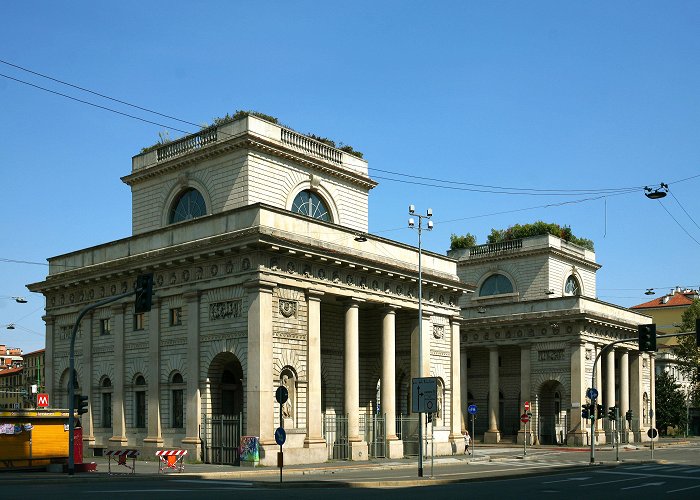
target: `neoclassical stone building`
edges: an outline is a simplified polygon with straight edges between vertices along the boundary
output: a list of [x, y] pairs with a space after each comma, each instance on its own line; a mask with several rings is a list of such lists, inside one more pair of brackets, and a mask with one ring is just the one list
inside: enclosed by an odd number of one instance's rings
[[[368, 193], [377, 184], [368, 177], [367, 162], [278, 125], [250, 116], [175, 141], [133, 158], [131, 173], [121, 179], [132, 189], [132, 236], [49, 259], [49, 275], [29, 288], [46, 296], [46, 387], [53, 401], [67, 407], [69, 334], [80, 310], [91, 303], [133, 289], [137, 274], [152, 272], [156, 280], [153, 311], [134, 315], [133, 300], [123, 300], [94, 311], [83, 320], [76, 343], [77, 392], [89, 395], [89, 413], [82, 418], [85, 445], [94, 448], [136, 447], [147, 455], [160, 448], [187, 448], [195, 459], [235, 464], [240, 435], [259, 436], [262, 464], [276, 464], [275, 427], [282, 425], [286, 428], [285, 463], [318, 462], [334, 455], [362, 461], [370, 455], [396, 457], [414, 450], [415, 417], [410, 417], [410, 379], [418, 375], [439, 377], [439, 408], [434, 432], [440, 454], [450, 452], [461, 431], [459, 351], [461, 297], [469, 289], [458, 280], [456, 261], [430, 252], [423, 255], [422, 361], [418, 359], [417, 249], [368, 234]], [[278, 385], [287, 385], [291, 398], [281, 409], [273, 396]]]
[[[592, 252], [550, 234], [447, 252], [458, 261], [458, 273], [462, 281], [476, 284], [476, 293], [463, 296], [461, 303], [464, 321], [461, 333], [461, 397], [465, 405], [472, 403], [480, 407], [475, 424], [477, 434], [483, 434], [485, 442], [498, 442], [505, 436], [517, 438], [520, 443], [528, 432], [533, 440], [546, 444], [589, 444], [590, 422], [582, 422], [581, 405], [586, 403], [586, 389], [591, 386], [594, 359], [604, 345], [616, 340], [630, 339], [604, 352], [596, 370], [595, 385], [600, 395], [598, 401], [607, 408], [617, 404], [623, 417], [628, 409], [633, 411], [633, 420], [623, 436], [625, 440], [646, 440], [646, 431], [653, 423], [654, 393], [654, 355], [639, 352], [637, 346], [637, 325], [651, 323], [650, 317], [596, 299], [596, 271], [600, 268]], [[611, 439], [608, 419], [596, 421], [598, 443]], [[534, 424], [526, 430], [520, 419], [526, 401], [530, 401]]]

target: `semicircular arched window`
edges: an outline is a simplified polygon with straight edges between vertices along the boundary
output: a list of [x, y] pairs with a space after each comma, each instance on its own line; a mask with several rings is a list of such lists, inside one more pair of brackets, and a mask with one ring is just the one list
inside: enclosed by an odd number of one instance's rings
[[193, 188], [188, 188], [179, 195], [172, 207], [170, 212], [169, 219], [170, 224], [188, 220], [206, 215], [206, 204], [204, 198], [200, 192]]
[[565, 283], [565, 294], [568, 295], [576, 296], [580, 295], [580, 286], [578, 281], [575, 276], [571, 275], [567, 279]]
[[310, 190], [304, 190], [297, 194], [292, 205], [291, 211], [297, 213], [328, 222], [331, 222], [330, 213], [326, 204], [318, 195]]
[[479, 291], [479, 296], [486, 296], [513, 293], [513, 286], [510, 280], [505, 276], [501, 274], [494, 274], [484, 281]]

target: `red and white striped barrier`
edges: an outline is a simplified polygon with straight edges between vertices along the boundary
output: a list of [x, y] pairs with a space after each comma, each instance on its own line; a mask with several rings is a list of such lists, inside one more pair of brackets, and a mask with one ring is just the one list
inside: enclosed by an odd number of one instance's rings
[[156, 455], [159, 459], [159, 473], [163, 473], [170, 469], [180, 472], [184, 471], [184, 459], [188, 452], [187, 450], [177, 449], [172, 450], [157, 450]]
[[[116, 465], [121, 465], [131, 470], [131, 474], [135, 474], [135, 465], [136, 459], [140, 453], [138, 450], [132, 449], [124, 449], [122, 450], [107, 450], [105, 454], [108, 458], [108, 472], [111, 476], [112, 473], [111, 468], [111, 464], [113, 460], [118, 464]], [[127, 464], [127, 459], [132, 459], [132, 465]]]

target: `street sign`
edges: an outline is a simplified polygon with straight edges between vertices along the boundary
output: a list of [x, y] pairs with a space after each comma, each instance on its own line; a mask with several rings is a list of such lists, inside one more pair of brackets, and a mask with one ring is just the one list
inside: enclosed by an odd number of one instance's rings
[[278, 427], [275, 431], [275, 440], [278, 445], [282, 446], [286, 441], [286, 432], [284, 428], [280, 427]]
[[286, 387], [284, 386], [279, 386], [276, 391], [275, 397], [277, 402], [281, 405], [285, 403], [288, 399], [288, 391]]
[[658, 432], [656, 428], [650, 428], [647, 433], [647, 434], [650, 439], [654, 439], [658, 436]]
[[38, 394], [37, 395], [37, 407], [48, 407], [49, 405], [49, 395], [46, 393], [40, 393]]
[[527, 413], [523, 413], [525, 414], [522, 414], [520, 420], [524, 423], [528, 423], [530, 419], [529, 415]]
[[524, 404], [524, 409], [527, 413], [530, 409], [530, 401], [525, 401]]
[[586, 396], [590, 399], [597, 399], [599, 394], [597, 389], [595, 388], [588, 388], [586, 394]]
[[417, 413], [435, 413], [437, 410], [437, 377], [424, 377], [422, 378], [412, 378], [412, 412]]
[[469, 414], [474, 415], [477, 413], [477, 406], [474, 404], [470, 404], [472, 405], [469, 405], [467, 410]]

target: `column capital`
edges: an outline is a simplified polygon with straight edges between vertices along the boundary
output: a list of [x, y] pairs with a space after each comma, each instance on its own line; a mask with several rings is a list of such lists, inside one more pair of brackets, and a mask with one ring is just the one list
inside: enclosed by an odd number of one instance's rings
[[261, 279], [253, 279], [248, 281], [243, 284], [244, 288], [249, 292], [259, 292], [272, 293], [274, 289], [277, 285], [277, 283]]
[[365, 302], [365, 300], [360, 298], [354, 297], [339, 297], [337, 300], [344, 304], [345, 306], [355, 308], [353, 307], [358, 307], [358, 309], [361, 303]]
[[310, 288], [306, 290], [306, 299], [309, 301], [320, 301], [321, 299], [325, 294], [325, 292], [315, 289]]
[[456, 316], [452, 316], [449, 318], [452, 325], [456, 324], [461, 326], [464, 320], [465, 319], [458, 315], [454, 315]]
[[47, 314], [48, 315], [44, 315], [40, 318], [46, 323], [47, 327], [49, 325], [53, 325], [54, 321], [55, 321], [55, 317]]
[[532, 347], [532, 342], [526, 341], [518, 344], [517, 344], [521, 349], [522, 350], [526, 350], [524, 349], [530, 350]]
[[498, 352], [499, 346], [497, 345], [490, 345], [489, 347], [488, 345], [488, 350], [491, 352]]
[[202, 293], [201, 290], [197, 289], [190, 289], [183, 292], [182, 296], [186, 301], [191, 302], [195, 301], [199, 299]]
[[381, 311], [386, 314], [396, 314], [397, 310], [401, 308], [398, 306], [391, 304], [386, 304], [381, 307]]

